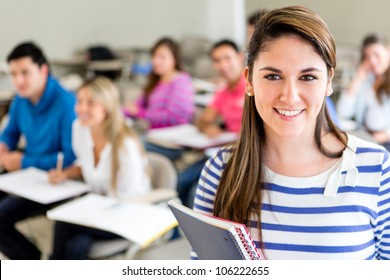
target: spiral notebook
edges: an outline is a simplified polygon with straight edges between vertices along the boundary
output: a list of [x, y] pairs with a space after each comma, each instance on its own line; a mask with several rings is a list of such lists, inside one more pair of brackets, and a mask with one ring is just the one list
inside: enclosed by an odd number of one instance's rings
[[171, 200], [168, 205], [178, 221], [180, 227], [194, 250], [197, 254], [199, 259], [206, 260], [257, 260], [264, 259], [256, 248], [248, 230], [245, 225], [216, 217], [203, 214], [194, 211], [178, 203], [177, 201]]

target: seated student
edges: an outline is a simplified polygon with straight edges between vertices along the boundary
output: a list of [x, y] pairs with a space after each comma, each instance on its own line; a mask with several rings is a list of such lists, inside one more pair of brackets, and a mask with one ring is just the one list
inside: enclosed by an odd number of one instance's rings
[[[379, 34], [375, 34], [366, 38], [366, 44], [371, 41], [371, 45], [366, 47], [366, 52], [373, 56], [377, 57], [368, 59], [371, 71], [375, 73], [382, 73], [382, 75], [375, 76], [375, 80], [366, 94], [366, 109], [364, 119], [364, 123], [366, 128], [372, 135], [376, 141], [384, 146], [388, 150], [390, 150], [390, 44], [386, 38]], [[382, 71], [375, 70], [382, 67]]]
[[[191, 122], [195, 111], [193, 97], [195, 92], [190, 75], [182, 70], [178, 45], [171, 38], [161, 38], [153, 47], [151, 51], [152, 61], [152, 72], [149, 74], [147, 82], [142, 95], [133, 103], [128, 104], [124, 109], [125, 114], [129, 117], [146, 120], [149, 124], [149, 128], [156, 128], [167, 127]], [[181, 151], [159, 147], [150, 143], [145, 143], [145, 148], [150, 151], [162, 153], [173, 159], [181, 156]]]
[[[197, 188], [194, 209], [199, 212], [246, 224], [258, 250], [266, 259], [390, 259], [390, 162], [389, 153], [382, 147], [339, 131], [325, 110], [325, 97], [332, 95], [332, 80], [336, 63], [336, 52], [335, 41], [326, 24], [316, 13], [302, 6], [292, 6], [269, 11], [257, 24], [249, 46], [248, 65], [245, 71], [247, 95], [244, 108], [241, 134], [237, 143], [224, 148], [206, 163]], [[197, 258], [195, 252], [191, 256]]]
[[256, 23], [258, 20], [268, 12], [268, 9], [261, 9], [259, 10], [254, 12], [248, 16], [247, 20], [246, 31], [246, 35], [247, 43], [249, 43], [252, 36], [254, 32]]
[[124, 110], [129, 116], [147, 120], [150, 128], [155, 128], [172, 126], [191, 122], [195, 110], [193, 102], [194, 88], [192, 84], [191, 78], [188, 73], [182, 71], [178, 46], [171, 38], [161, 38], [153, 47], [151, 51], [152, 59], [152, 71], [149, 76], [143, 93], [135, 102], [127, 105]]
[[[147, 160], [140, 141], [133, 130], [126, 126], [119, 102], [119, 94], [117, 89], [109, 79], [102, 77], [98, 77], [82, 85], [77, 94], [76, 111], [78, 118], [73, 125], [73, 135], [72, 143], [77, 159], [76, 164], [69, 167], [60, 172], [52, 169], [49, 173], [50, 182], [59, 184], [68, 178], [82, 178], [92, 187], [94, 192], [104, 195], [113, 196], [124, 199], [149, 192], [151, 188], [151, 183], [147, 165]], [[57, 221], [55, 228], [52, 259], [86, 259], [91, 246], [95, 240], [117, 238], [117, 235], [103, 231]]]
[[[40, 48], [31, 42], [26, 42], [15, 47], [7, 57], [13, 84], [17, 92], [12, 102], [9, 113], [9, 121], [0, 137], [0, 164], [6, 171], [13, 171], [29, 167], [35, 167], [41, 169], [48, 170], [56, 166], [58, 152], [62, 152], [64, 156], [64, 166], [71, 164], [75, 158], [71, 145], [71, 128], [75, 115], [74, 110], [75, 98], [74, 94], [66, 91], [50, 73], [49, 65], [46, 58]], [[39, 259], [41, 254], [37, 247], [15, 229], [15, 223], [28, 217], [46, 211], [50, 205], [44, 205], [25, 199], [0, 193], [0, 251], [10, 259]], [[21, 134], [25, 137], [26, 145], [23, 151], [17, 150], [17, 145]]]
[[[235, 43], [229, 40], [223, 40], [216, 43], [211, 50], [211, 56], [215, 70], [220, 74], [227, 84], [216, 93], [212, 102], [204, 111], [200, 117], [196, 120], [196, 124], [199, 129], [210, 137], [214, 137], [225, 130], [238, 133], [240, 131], [242, 114], [245, 97], [245, 84], [243, 55]], [[191, 189], [199, 179], [200, 173], [207, 158], [205, 157], [183, 171], [179, 176], [178, 186], [179, 196], [184, 204], [188, 206], [192, 206], [193, 197], [191, 194]], [[217, 123], [218, 118], [221, 118], [225, 127], [224, 129]]]
[[[368, 103], [375, 103], [375, 98], [380, 104], [390, 93], [390, 59], [389, 44], [386, 38], [382, 34], [375, 33], [365, 37], [362, 44], [361, 55], [361, 61], [357, 72], [346, 91], [341, 94], [337, 106], [337, 112], [342, 119], [353, 119], [356, 123], [359, 129], [366, 129], [366, 120], [368, 107]], [[376, 137], [379, 142], [384, 142], [379, 135]], [[375, 120], [380, 122], [385, 115]]]

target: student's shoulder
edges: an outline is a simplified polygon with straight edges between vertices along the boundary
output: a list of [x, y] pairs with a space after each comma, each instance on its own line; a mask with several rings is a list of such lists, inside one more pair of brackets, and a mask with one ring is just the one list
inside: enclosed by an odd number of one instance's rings
[[175, 79], [174, 78], [173, 83], [184, 84], [182, 83], [187, 83], [192, 85], [192, 80], [191, 76], [188, 72], [182, 71], [183, 72], [179, 72]]
[[62, 101], [67, 102], [74, 103], [76, 100], [76, 96], [74, 92], [67, 89], [54, 77], [49, 75], [48, 82], [52, 84], [52, 89], [56, 91], [57, 93], [57, 98]]
[[229, 146], [224, 146], [219, 149], [213, 156], [211, 156], [209, 160], [210, 164], [211, 164], [219, 168], [224, 168], [225, 166], [229, 161], [232, 156], [234, 149], [235, 148], [231, 145], [227, 145]]
[[88, 127], [84, 126], [80, 123], [79, 119], [76, 118], [73, 122], [72, 125], [72, 134], [75, 138], [79, 138], [86, 139], [90, 133], [90, 131]]
[[350, 148], [356, 152], [354, 153], [360, 157], [357, 158], [361, 158], [364, 161], [368, 161], [368, 159], [375, 160], [379, 162], [380, 163], [382, 163], [388, 159], [389, 155], [388, 151], [382, 146], [378, 144], [368, 141], [356, 136], [349, 134], [348, 135], [348, 148]]

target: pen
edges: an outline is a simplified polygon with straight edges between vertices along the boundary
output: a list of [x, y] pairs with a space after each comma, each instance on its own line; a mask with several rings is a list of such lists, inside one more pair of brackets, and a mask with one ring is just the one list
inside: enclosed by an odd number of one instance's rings
[[60, 173], [62, 172], [63, 162], [63, 158], [64, 156], [62, 152], [58, 152], [57, 157], [57, 161], [56, 170], [59, 174]]

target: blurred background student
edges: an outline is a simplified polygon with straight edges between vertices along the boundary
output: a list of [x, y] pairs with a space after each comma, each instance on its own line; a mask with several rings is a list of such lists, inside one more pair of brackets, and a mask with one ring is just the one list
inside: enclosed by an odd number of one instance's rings
[[249, 43], [252, 36], [254, 32], [256, 23], [258, 20], [268, 12], [268, 9], [261, 9], [257, 11], [256, 11], [248, 16], [247, 18], [246, 35], [247, 43]]
[[[57, 153], [62, 152], [64, 157], [64, 166], [70, 165], [75, 158], [71, 145], [71, 133], [72, 123], [75, 117], [74, 109], [75, 99], [74, 94], [64, 89], [60, 84], [50, 73], [50, 66], [42, 50], [35, 44], [31, 42], [23, 42], [14, 48], [7, 57], [13, 85], [17, 93], [12, 102], [8, 122], [0, 137], [0, 164], [6, 171], [13, 171], [30, 167], [48, 170], [56, 167]], [[42, 253], [35, 245], [15, 228], [15, 223], [29, 217], [43, 213], [54, 205], [45, 205], [26, 199], [9, 195], [0, 191], [0, 251], [10, 259], [40, 259]], [[23, 134], [25, 141], [25, 145], [22, 150], [18, 149], [18, 144]]]
[[[244, 58], [243, 54], [239, 49], [235, 42], [228, 40], [222, 40], [214, 44], [210, 52], [214, 69], [224, 79], [225, 85], [215, 93], [212, 103], [207, 107], [196, 121], [196, 126], [204, 133], [210, 137], [215, 137], [224, 131], [239, 132], [241, 127], [242, 114], [244, 106], [245, 96]], [[200, 176], [201, 171], [208, 157], [206, 156], [190, 166], [179, 174], [178, 188], [179, 196], [185, 205], [192, 207], [193, 201], [193, 196], [196, 189], [196, 184]]]
[[[178, 44], [173, 40], [169, 38], [162, 38], [153, 46], [151, 51], [152, 61], [152, 71], [149, 75], [142, 94], [134, 103], [127, 104], [124, 109], [125, 114], [132, 118], [145, 120], [149, 123], [149, 128], [158, 128], [190, 123], [195, 112], [195, 108], [193, 98], [195, 92], [190, 75], [182, 70], [179, 48]], [[152, 151], [164, 154], [172, 159], [179, 157], [182, 153], [173, 149], [164, 148], [150, 143], [145, 143], [145, 147], [148, 151]]]
[[[367, 77], [366, 84], [369, 88], [366, 93], [366, 107], [367, 107], [364, 119], [365, 125], [367, 129], [378, 143], [382, 144], [388, 150], [390, 150], [390, 66], [390, 47], [388, 39], [381, 34], [372, 34], [365, 39], [365, 53], [367, 57], [363, 65], [360, 66], [358, 75], [364, 75], [369, 76], [371, 71], [371, 77]], [[363, 81], [361, 87], [365, 86]], [[357, 98], [362, 98], [358, 94]], [[369, 86], [371, 80], [371, 88]]]
[[[73, 125], [72, 145], [77, 158], [76, 164], [61, 171], [53, 170], [49, 171], [49, 181], [53, 183], [60, 183], [69, 178], [78, 178], [83, 177], [87, 184], [91, 185], [94, 192], [104, 195], [117, 197], [121, 200], [146, 193], [151, 190], [151, 183], [148, 171], [147, 160], [141, 144], [135, 132], [126, 126], [120, 106], [118, 90], [108, 78], [98, 77], [82, 85], [78, 92], [76, 108], [77, 118]], [[52, 259], [86, 259], [92, 243], [96, 240], [118, 238], [117, 235], [103, 231], [66, 223], [58, 222], [55, 226]]]
[[[386, 130], [384, 121], [390, 117], [389, 113], [384, 112], [386, 105], [386, 101], [390, 92], [390, 72], [389, 68], [390, 62], [389, 44], [387, 39], [380, 33], [369, 34], [364, 38], [361, 49], [361, 60], [356, 74], [347, 89], [341, 95], [337, 105], [337, 109], [339, 116], [343, 119], [350, 119], [355, 121], [358, 129], [368, 129], [373, 131]], [[373, 133], [374, 136], [378, 142], [383, 143], [390, 140], [390, 137], [385, 134]], [[370, 106], [371, 113], [375, 106], [380, 110], [382, 115], [375, 116], [370, 113], [369, 120], [367, 113]]]

